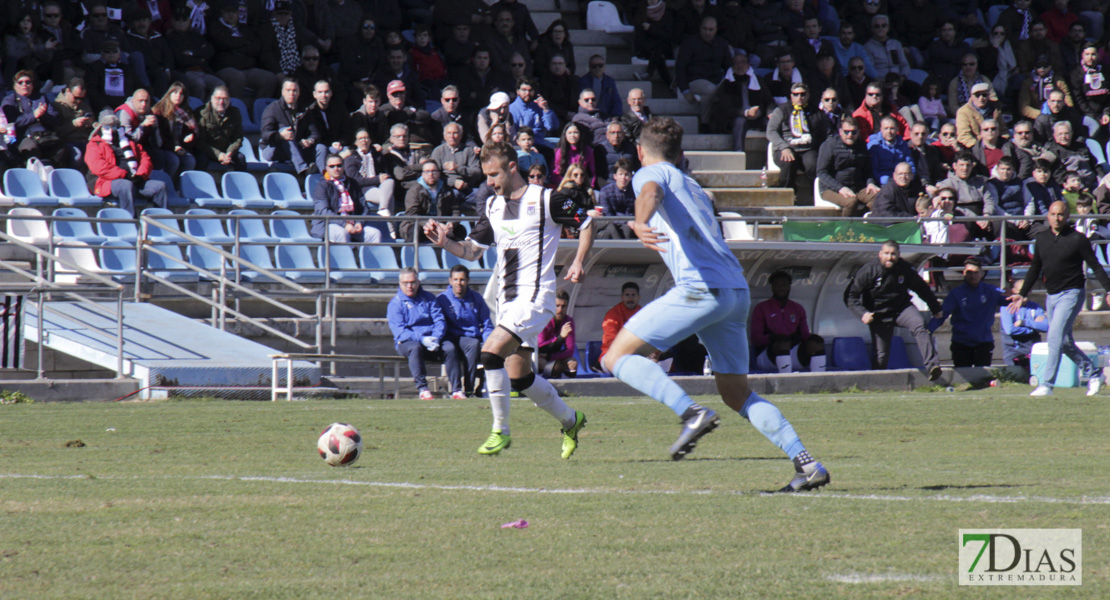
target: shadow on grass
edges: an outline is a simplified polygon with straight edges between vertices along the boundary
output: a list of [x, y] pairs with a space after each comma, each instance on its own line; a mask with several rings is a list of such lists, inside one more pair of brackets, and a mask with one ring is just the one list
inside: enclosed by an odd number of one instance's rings
[[923, 486], [917, 489], [925, 491], [969, 490], [978, 489], [1006, 489], [1030, 487], [1030, 484], [982, 484], [978, 485], [943, 485]]
[[628, 463], [660, 463], [716, 461], [726, 462], [739, 461], [747, 462], [748, 461], [784, 461], [784, 457], [689, 457], [676, 461], [669, 458], [641, 459], [622, 461]]

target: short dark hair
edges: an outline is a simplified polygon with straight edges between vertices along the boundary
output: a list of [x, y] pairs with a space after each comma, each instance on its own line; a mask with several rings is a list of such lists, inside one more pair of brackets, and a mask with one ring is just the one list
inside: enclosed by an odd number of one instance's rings
[[977, 256], [968, 256], [963, 262], [964, 267], [971, 266], [977, 267], [981, 269], [983, 265], [982, 260]]
[[853, 126], [858, 128], [858, 122], [853, 116], [849, 115], [844, 115], [840, 121], [839, 127], [842, 128], [846, 124]]
[[1012, 169], [1017, 170], [1018, 166], [1018, 160], [1011, 156], [1004, 156], [999, 159], [998, 164], [1000, 165], [1005, 164]]
[[615, 162], [612, 170], [614, 174], [620, 170], [624, 170], [630, 173], [635, 173], [634, 164], [630, 158], [624, 157], [619, 159]]
[[1046, 172], [1051, 173], [1053, 169], [1051, 162], [1046, 159], [1038, 158], [1033, 161], [1033, 170], [1041, 170]]
[[634, 289], [638, 293], [640, 292], [640, 288], [636, 282], [629, 281], [624, 283], [621, 288], [622, 295], [625, 290], [630, 289]]
[[900, 251], [900, 243], [892, 239], [889, 239], [882, 243], [882, 247], [888, 247]]
[[975, 157], [970, 150], [961, 150], [956, 153], [953, 159], [953, 163], [961, 161], [966, 161], [974, 163], [977, 162]]
[[468, 268], [464, 265], [460, 264], [456, 264], [450, 269], [450, 273], [453, 274], [457, 272], [463, 272], [469, 280], [469, 275], [470, 273]]
[[786, 280], [788, 284], [791, 284], [793, 280], [791, 273], [785, 270], [777, 270], [770, 275], [768, 279], [769, 283], [773, 284], [777, 281], [782, 280]]
[[556, 300], [563, 300], [569, 303], [570, 295], [565, 289], [561, 289], [556, 291]]
[[649, 151], [657, 154], [666, 160], [675, 163], [679, 161], [682, 151], [683, 128], [675, 120], [669, 117], [652, 117], [642, 128], [638, 144]]
[[519, 90], [522, 86], [527, 85], [531, 86], [534, 91], [537, 85], [535, 81], [532, 77], [528, 76], [524, 76], [517, 81], [516, 90]]

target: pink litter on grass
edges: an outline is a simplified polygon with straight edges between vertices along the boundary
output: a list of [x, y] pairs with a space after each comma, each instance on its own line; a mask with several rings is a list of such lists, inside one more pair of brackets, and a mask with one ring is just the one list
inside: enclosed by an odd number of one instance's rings
[[515, 521], [511, 522], [501, 525], [501, 528], [514, 528], [521, 529], [526, 528], [530, 525], [527, 520], [522, 519]]

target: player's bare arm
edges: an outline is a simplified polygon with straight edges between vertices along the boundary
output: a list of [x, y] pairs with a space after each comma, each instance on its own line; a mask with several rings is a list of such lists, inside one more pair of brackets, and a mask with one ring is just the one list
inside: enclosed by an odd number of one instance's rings
[[483, 248], [468, 239], [461, 242], [451, 239], [447, 234], [452, 230], [448, 223], [440, 223], [432, 219], [424, 224], [424, 233], [433, 244], [463, 259], [472, 261], [478, 259], [484, 252]]
[[660, 252], [666, 252], [658, 244], [667, 241], [663, 235], [649, 226], [648, 222], [658, 209], [664, 197], [663, 188], [657, 182], [649, 181], [643, 187], [635, 202], [635, 220], [627, 223], [645, 247]]
[[584, 273], [584, 263], [592, 246], [595, 231], [594, 222], [591, 220], [585, 228], [580, 229], [579, 242], [576, 255], [564, 279], [576, 283], [580, 282], [581, 278]]

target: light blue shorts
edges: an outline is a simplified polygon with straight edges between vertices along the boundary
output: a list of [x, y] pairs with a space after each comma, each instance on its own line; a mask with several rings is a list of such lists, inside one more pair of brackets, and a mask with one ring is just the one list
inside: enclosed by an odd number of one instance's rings
[[750, 294], [748, 289], [710, 289], [683, 287], [675, 287], [637, 312], [624, 326], [641, 339], [658, 349], [669, 349], [692, 334], [696, 334], [708, 351], [714, 372], [729, 374], [749, 374], [749, 350], [747, 328], [750, 306]]

